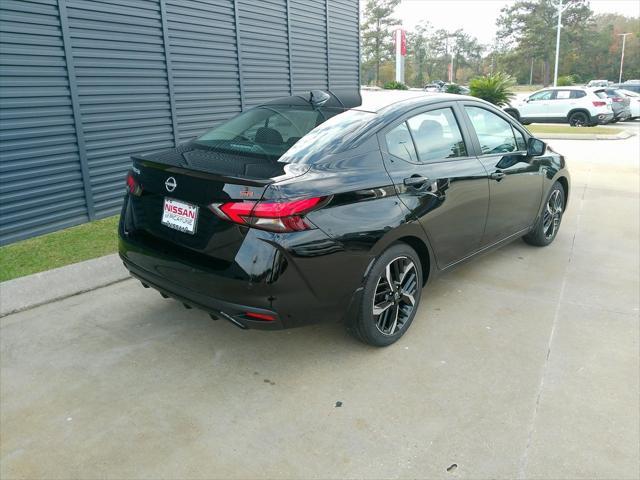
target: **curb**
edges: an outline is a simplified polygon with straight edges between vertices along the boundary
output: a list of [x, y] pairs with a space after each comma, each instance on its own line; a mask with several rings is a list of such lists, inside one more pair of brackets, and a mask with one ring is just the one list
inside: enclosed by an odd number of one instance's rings
[[624, 131], [617, 134], [578, 134], [554, 134], [552, 133], [532, 134], [541, 139], [552, 139], [575, 140], [624, 140], [636, 135], [628, 131]]
[[117, 253], [109, 255], [18, 278], [0, 283], [0, 318], [21, 311], [119, 282], [130, 278]]

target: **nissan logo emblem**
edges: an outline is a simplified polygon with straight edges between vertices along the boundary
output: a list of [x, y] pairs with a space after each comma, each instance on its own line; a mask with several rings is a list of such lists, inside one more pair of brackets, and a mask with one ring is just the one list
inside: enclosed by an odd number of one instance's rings
[[177, 183], [174, 177], [169, 177], [165, 182], [165, 187], [168, 192], [172, 192], [176, 189], [177, 185]]

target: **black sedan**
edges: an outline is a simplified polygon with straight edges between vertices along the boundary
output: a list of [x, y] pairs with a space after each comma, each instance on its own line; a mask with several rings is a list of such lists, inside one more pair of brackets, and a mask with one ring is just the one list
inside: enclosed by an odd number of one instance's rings
[[333, 319], [342, 319], [351, 333], [364, 342], [379, 346], [391, 344], [404, 334], [415, 317], [425, 285], [436, 276], [473, 257], [519, 238], [534, 246], [548, 246], [557, 236], [571, 185], [563, 157], [537, 139], [512, 117], [482, 100], [458, 95], [435, 94], [361, 107], [359, 94], [344, 97], [315, 90], [310, 95], [281, 98], [248, 110], [187, 143], [167, 151], [133, 158], [119, 229], [121, 257], [129, 271], [146, 286], [243, 328], [281, 329]]

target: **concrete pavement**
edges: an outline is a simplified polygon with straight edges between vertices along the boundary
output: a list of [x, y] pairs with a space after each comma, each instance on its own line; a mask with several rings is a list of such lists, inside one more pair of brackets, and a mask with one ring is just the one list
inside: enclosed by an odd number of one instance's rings
[[573, 179], [570, 204], [556, 242], [548, 248], [533, 248], [519, 241], [457, 269], [428, 287], [415, 322], [403, 340], [386, 349], [367, 348], [348, 337], [340, 324], [327, 324], [280, 332], [244, 331], [168, 300], [130, 280], [0, 318], [0, 437], [0, 476], [4, 478], [573, 478], [637, 479], [640, 475], [639, 357], [639, 136], [617, 141], [550, 141], [552, 146], [568, 155]]

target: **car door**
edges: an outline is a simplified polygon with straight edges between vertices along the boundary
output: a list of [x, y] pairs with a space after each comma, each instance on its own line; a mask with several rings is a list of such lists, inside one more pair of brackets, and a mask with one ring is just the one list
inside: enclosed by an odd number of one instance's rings
[[520, 114], [521, 118], [534, 119], [543, 119], [549, 116], [547, 113], [549, 109], [553, 92], [552, 90], [543, 90], [533, 94], [528, 98], [526, 103], [520, 107]]
[[477, 250], [480, 244], [488, 211], [489, 193], [487, 174], [481, 162], [468, 151], [469, 134], [460, 125], [458, 118], [461, 114], [454, 103], [448, 102], [408, 114], [381, 133], [379, 138], [385, 161], [385, 166], [392, 179], [399, 197], [410, 212], [411, 216], [419, 220], [428, 237], [436, 258], [437, 265], [441, 269], [461, 259]]
[[550, 100], [547, 112], [551, 120], [566, 120], [568, 113], [577, 103], [576, 99], [572, 99], [572, 91], [569, 89], [555, 90]]
[[466, 102], [463, 107], [472, 137], [475, 150], [489, 177], [490, 202], [489, 213], [482, 242], [483, 246], [491, 245], [513, 235], [521, 232], [531, 226], [537, 215], [541, 201], [544, 170], [537, 157], [528, 157], [527, 152], [526, 135], [510, 121], [508, 116], [488, 106]]

